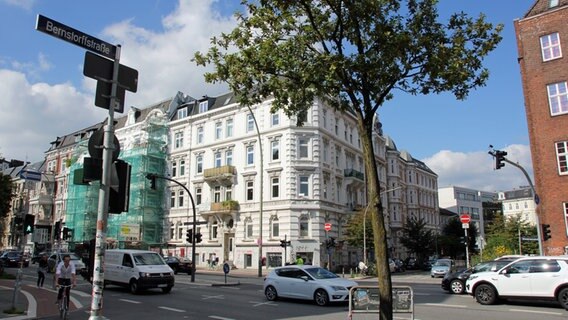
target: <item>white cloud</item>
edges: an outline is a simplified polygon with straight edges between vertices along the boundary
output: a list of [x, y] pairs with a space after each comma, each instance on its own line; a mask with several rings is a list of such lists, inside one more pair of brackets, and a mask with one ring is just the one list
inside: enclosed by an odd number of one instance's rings
[[[498, 170], [494, 170], [495, 164], [494, 158], [485, 151], [478, 151], [467, 153], [442, 150], [430, 157], [422, 160], [431, 169], [438, 174], [438, 183], [439, 187], [452, 186], [458, 186], [487, 191], [491, 192], [509, 190], [528, 185], [527, 180], [521, 170], [509, 164]], [[507, 151], [507, 159], [524, 167], [532, 179], [532, 166], [530, 148], [526, 145], [512, 145], [499, 149]]]
[[14, 6], [19, 7], [26, 10], [31, 10], [34, 5], [36, 1], [37, 0], [2, 0], [2, 2], [6, 3], [6, 4]]

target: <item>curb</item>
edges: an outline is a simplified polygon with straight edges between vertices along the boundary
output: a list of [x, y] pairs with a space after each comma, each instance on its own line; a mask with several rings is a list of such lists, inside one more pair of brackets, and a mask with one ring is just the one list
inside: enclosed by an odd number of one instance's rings
[[238, 282], [226, 283], [212, 283], [211, 286], [214, 287], [227, 287], [236, 286], [240, 285], [240, 281], [236, 281]]

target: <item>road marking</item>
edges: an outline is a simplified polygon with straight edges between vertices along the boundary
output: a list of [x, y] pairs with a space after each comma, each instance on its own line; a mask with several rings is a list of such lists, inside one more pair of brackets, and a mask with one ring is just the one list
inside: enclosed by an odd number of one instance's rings
[[203, 300], [212, 299], [224, 299], [224, 295], [213, 295], [215, 296], [202, 295], [203, 299], [202, 297]]
[[263, 305], [278, 306], [278, 304], [273, 303], [275, 302], [270, 301], [264, 302], [250, 301], [248, 302], [253, 304], [253, 307], [255, 307]]
[[213, 316], [208, 316], [208, 318], [223, 320], [235, 320], [235, 319], [223, 317], [217, 316], [211, 315]]
[[182, 313], [183, 313], [187, 311], [183, 310], [167, 307], [159, 306], [158, 308], [171, 311]]
[[425, 303], [421, 305], [436, 306], [448, 307], [459, 308], [467, 308], [467, 306], [463, 305], [457, 305], [445, 304], [429, 303]]
[[118, 300], [122, 301], [135, 304], [139, 304], [142, 302], [138, 301], [131, 300], [125, 299], [120, 299]]
[[561, 313], [553, 312], [540, 311], [536, 311], [524, 309], [509, 309], [509, 311], [518, 312], [533, 313], [540, 314], [557, 315], [561, 316], [565, 314]]

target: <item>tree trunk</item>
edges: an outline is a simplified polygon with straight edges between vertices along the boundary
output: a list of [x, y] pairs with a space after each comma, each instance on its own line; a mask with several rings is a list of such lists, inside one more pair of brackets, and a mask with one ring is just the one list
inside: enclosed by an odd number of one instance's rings
[[380, 185], [377, 164], [374, 154], [374, 148], [372, 138], [372, 117], [368, 117], [364, 120], [361, 114], [357, 114], [359, 132], [363, 149], [363, 157], [365, 164], [365, 169], [367, 188], [367, 202], [372, 203], [369, 207], [369, 212], [371, 215], [371, 222], [373, 230], [373, 237], [378, 277], [378, 281], [380, 300], [380, 320], [393, 320], [392, 303], [392, 287], [390, 270], [388, 261], [389, 257], [388, 253], [387, 236], [383, 209], [381, 197]]

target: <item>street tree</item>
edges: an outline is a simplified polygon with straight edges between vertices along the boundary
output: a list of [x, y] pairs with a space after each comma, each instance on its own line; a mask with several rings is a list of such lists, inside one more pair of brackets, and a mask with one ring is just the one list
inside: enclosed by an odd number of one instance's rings
[[12, 188], [12, 181], [11, 176], [0, 173], [0, 239], [3, 239], [5, 227], [5, 223], [7, 223], [6, 218], [11, 209], [11, 203], [13, 195]]
[[427, 228], [427, 224], [422, 218], [418, 219], [414, 217], [408, 217], [402, 231], [402, 235], [400, 239], [401, 244], [406, 247], [409, 251], [413, 253], [419, 263], [422, 263], [429, 254], [435, 251], [434, 245], [435, 241], [435, 237], [432, 230]]
[[242, 0], [246, 13], [236, 13], [238, 24], [234, 30], [211, 39], [212, 47], [205, 53], [196, 52], [193, 60], [199, 65], [214, 65], [214, 71], [205, 74], [206, 81], [214, 83], [221, 81], [226, 82], [240, 104], [250, 107], [272, 98], [272, 111], [281, 109], [289, 116], [295, 116], [299, 126], [307, 118], [308, 110], [318, 98], [339, 111], [352, 113], [356, 118], [364, 158], [367, 187], [375, 254], [379, 263], [377, 267], [381, 308], [380, 319], [392, 319], [392, 287], [388, 261], [387, 236], [381, 199], [374, 196], [381, 192], [377, 163], [373, 146], [373, 123], [379, 107], [394, 97], [395, 92], [418, 94], [450, 92], [458, 99], [465, 99], [470, 91], [485, 84], [489, 74], [481, 61], [500, 43], [502, 26], [487, 23], [483, 15], [473, 19], [464, 13], [453, 14], [445, 23], [438, 21], [437, 0], [327, 0], [321, 1], [299, 0]]
[[345, 239], [347, 243], [351, 246], [359, 248], [363, 248], [366, 242], [367, 253], [374, 249], [373, 242], [373, 232], [372, 227], [370, 221], [365, 221], [365, 215], [364, 211], [360, 211], [353, 215], [349, 221], [345, 231]]
[[[447, 224], [443, 226], [442, 232], [439, 243], [443, 255], [453, 257], [451, 258], [456, 258], [460, 256], [465, 256], [465, 247], [466, 241], [465, 236], [465, 232], [459, 218], [455, 217], [448, 220]], [[474, 223], [470, 223], [467, 232], [467, 240], [469, 252], [471, 255], [478, 251], [476, 247], [478, 232], [476, 225]]]
[[538, 242], [531, 240], [523, 240], [523, 238], [533, 239], [537, 239], [537, 231], [535, 227], [528, 222], [524, 220], [519, 216], [514, 216], [506, 218], [502, 215], [496, 215], [491, 226], [488, 227], [486, 234], [486, 244], [483, 253], [483, 260], [493, 259], [506, 254], [538, 254]]

